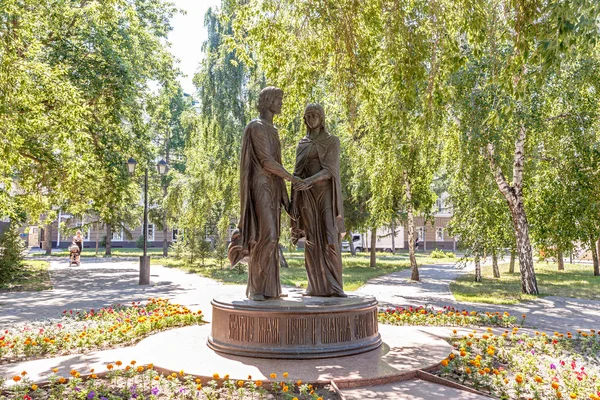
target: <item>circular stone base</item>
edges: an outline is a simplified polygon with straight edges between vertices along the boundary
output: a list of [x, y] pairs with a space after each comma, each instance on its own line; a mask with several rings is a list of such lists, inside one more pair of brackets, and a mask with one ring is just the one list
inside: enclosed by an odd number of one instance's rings
[[290, 293], [289, 297], [264, 301], [255, 301], [230, 297], [220, 297], [212, 300], [213, 309], [212, 330], [208, 340], [208, 346], [216, 351], [233, 355], [266, 358], [297, 359], [322, 358], [358, 354], [378, 348], [382, 342], [378, 331], [377, 310], [377, 300], [371, 296], [350, 296], [346, 298], [330, 297], [306, 297]]

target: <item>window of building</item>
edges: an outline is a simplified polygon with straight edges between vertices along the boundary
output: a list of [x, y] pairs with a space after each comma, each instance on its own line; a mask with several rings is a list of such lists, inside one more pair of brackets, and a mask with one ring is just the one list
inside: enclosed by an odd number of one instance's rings
[[124, 233], [122, 228], [118, 231], [113, 231], [112, 234], [112, 241], [123, 241], [123, 239]]
[[443, 202], [441, 198], [439, 198], [436, 200], [436, 204], [437, 212], [442, 212], [443, 210]]
[[440, 228], [442, 227], [436, 229], [436, 241], [444, 241], [444, 228]]
[[154, 241], [155, 239], [155, 225], [153, 224], [148, 224], [147, 236], [147, 240], [150, 241]]
[[419, 241], [424, 241], [425, 235], [425, 227], [417, 227], [416, 231]]

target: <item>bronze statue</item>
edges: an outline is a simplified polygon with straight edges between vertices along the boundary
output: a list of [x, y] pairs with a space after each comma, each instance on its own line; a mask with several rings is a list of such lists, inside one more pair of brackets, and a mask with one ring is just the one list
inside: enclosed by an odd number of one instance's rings
[[343, 214], [343, 203], [341, 193], [340, 166], [340, 140], [325, 129], [325, 114], [322, 106], [318, 104], [309, 104], [305, 110], [304, 117], [307, 133], [297, 146], [294, 175], [304, 180], [292, 183], [292, 201], [290, 213], [292, 217], [292, 238], [295, 242], [302, 237], [306, 237], [305, 256], [305, 265], [309, 281], [305, 296], [328, 296], [347, 297], [343, 290], [341, 250], [341, 239], [345, 233]]
[[241, 213], [238, 229], [233, 233], [228, 252], [228, 257], [232, 266], [246, 258], [248, 263], [248, 280], [246, 294], [249, 299], [259, 301], [281, 297], [281, 288], [279, 272], [279, 257], [278, 244], [280, 233], [280, 224], [281, 204], [288, 212], [290, 203], [284, 179], [300, 183], [300, 179], [286, 171], [281, 164], [281, 147], [277, 130], [273, 124], [273, 116], [281, 112], [283, 93], [281, 89], [274, 87], [266, 87], [260, 92], [258, 108], [259, 118], [251, 121], [243, 132], [240, 168], [240, 183]]

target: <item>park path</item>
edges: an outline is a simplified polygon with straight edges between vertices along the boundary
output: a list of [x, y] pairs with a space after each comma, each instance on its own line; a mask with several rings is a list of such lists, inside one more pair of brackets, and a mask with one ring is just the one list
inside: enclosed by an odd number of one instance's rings
[[211, 308], [210, 302], [216, 295], [245, 292], [245, 286], [237, 285], [226, 285], [199, 275], [157, 265], [151, 265], [151, 284], [147, 286], [138, 286], [139, 272], [138, 261], [125, 260], [117, 258], [107, 259], [84, 258], [80, 267], [69, 267], [66, 259], [58, 258], [50, 260], [50, 271], [53, 289], [39, 292], [16, 292], [0, 293], [0, 328], [5, 325], [43, 319], [59, 318], [64, 310], [76, 310], [98, 308], [115, 304], [128, 304], [133, 301], [144, 301], [150, 298], [167, 298], [172, 302], [184, 305], [195, 311], [201, 310], [210, 321]]
[[[4, 325], [41, 319], [58, 318], [64, 310], [97, 308], [113, 304], [147, 300], [151, 297], [162, 297], [196, 310], [202, 310], [209, 322], [211, 317], [210, 301], [217, 295], [242, 294], [246, 291], [244, 285], [226, 285], [199, 275], [157, 265], [151, 266], [151, 286], [138, 286], [138, 261], [118, 259], [84, 259], [80, 267], [70, 267], [64, 258], [50, 260], [51, 277], [54, 289], [49, 291], [0, 293], [0, 328]], [[557, 331], [571, 331], [575, 329], [600, 329], [600, 301], [574, 299], [551, 296], [515, 305], [500, 305], [456, 302], [449, 289], [449, 283], [462, 274], [472, 272], [472, 268], [462, 268], [449, 264], [420, 266], [421, 283], [410, 282], [410, 270], [405, 270], [370, 280], [366, 285], [357, 290], [354, 294], [366, 294], [375, 296], [383, 307], [418, 305], [439, 307], [450, 306], [472, 310], [508, 312], [514, 316], [527, 315], [525, 325], [550, 332]]]
[[432, 306], [438, 308], [445, 306], [450, 306], [461, 309], [496, 312], [508, 312], [519, 319], [522, 314], [526, 314], [525, 326], [551, 332], [557, 331], [562, 332], [572, 331], [578, 329], [600, 329], [600, 301], [550, 296], [514, 305], [501, 305], [461, 302], [456, 301], [449, 288], [449, 284], [459, 276], [466, 273], [472, 273], [472, 267], [461, 267], [450, 264], [424, 265], [419, 267], [420, 277], [420, 282], [410, 282], [411, 271], [408, 269], [370, 280], [366, 285], [358, 289], [355, 293], [375, 296], [378, 300], [381, 307], [411, 306]]

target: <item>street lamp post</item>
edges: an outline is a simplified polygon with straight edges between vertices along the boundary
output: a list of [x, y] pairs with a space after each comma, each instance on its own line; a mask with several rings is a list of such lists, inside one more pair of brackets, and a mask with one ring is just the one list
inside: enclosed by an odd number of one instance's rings
[[[147, 255], [147, 245], [148, 223], [148, 166], [146, 163], [144, 174], [144, 209], [143, 232], [143, 254], [140, 259], [139, 285], [148, 285], [150, 282], [150, 256]], [[159, 174], [161, 175], [165, 175], [167, 171], [167, 164], [164, 160], [160, 160], [156, 166]], [[132, 157], [127, 162], [128, 170], [130, 174], [134, 174], [137, 163]]]

